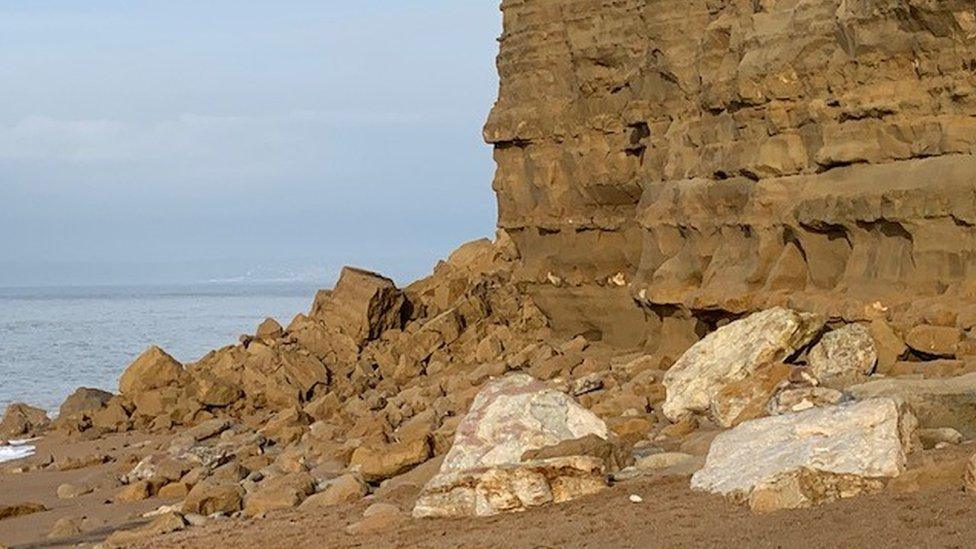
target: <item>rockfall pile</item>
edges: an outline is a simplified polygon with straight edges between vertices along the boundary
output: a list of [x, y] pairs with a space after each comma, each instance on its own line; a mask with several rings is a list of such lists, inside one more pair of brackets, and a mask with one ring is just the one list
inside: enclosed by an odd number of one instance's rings
[[[349, 531], [361, 532], [418, 517], [482, 516], [568, 501], [647, 474], [690, 477], [691, 488], [727, 496], [758, 511], [806, 507], [867, 492], [916, 489], [927, 477], [957, 488], [976, 485], [976, 464], [941, 466], [929, 454], [976, 438], [976, 22], [971, 2], [796, 0], [503, 0], [505, 26], [498, 63], [502, 89], [484, 132], [495, 148], [500, 227], [495, 239], [465, 243], [430, 275], [404, 288], [376, 273], [346, 267], [333, 289], [320, 291], [309, 311], [284, 324], [270, 318], [237, 342], [186, 365], [153, 346], [123, 373], [116, 394], [83, 387], [67, 399], [55, 420], [25, 405], [11, 406], [0, 425], [3, 439], [52, 432], [79, 439], [135, 431], [166, 435], [125, 468], [115, 500], [173, 499], [145, 531], [117, 536], [115, 542], [181, 529], [215, 515], [258, 517], [285, 508], [317, 509], [417, 489], [403, 506], [377, 501]], [[36, 463], [33, 467], [66, 470], [111, 460], [98, 455], [73, 461]], [[86, 492], [84, 486], [63, 486], [65, 500]]]

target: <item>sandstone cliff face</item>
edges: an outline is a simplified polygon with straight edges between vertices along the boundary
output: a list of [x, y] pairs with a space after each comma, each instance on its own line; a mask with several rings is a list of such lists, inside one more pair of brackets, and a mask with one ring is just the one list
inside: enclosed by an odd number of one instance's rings
[[517, 277], [552, 319], [554, 328], [589, 329], [619, 340], [691, 340], [702, 332], [694, 320], [709, 318], [704, 312], [739, 313], [783, 304], [851, 320], [882, 316], [902, 327], [924, 322], [970, 328], [976, 325], [976, 32], [976, 10], [970, 0], [507, 0], [501, 2], [505, 20], [498, 65], [501, 81], [500, 96], [484, 131], [495, 150], [499, 224], [517, 243], [522, 259]]

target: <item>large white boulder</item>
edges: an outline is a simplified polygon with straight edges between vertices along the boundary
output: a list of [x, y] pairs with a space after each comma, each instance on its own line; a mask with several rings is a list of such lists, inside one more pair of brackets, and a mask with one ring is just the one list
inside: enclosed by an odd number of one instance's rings
[[[917, 422], [908, 407], [897, 399], [879, 398], [811, 409], [802, 412], [751, 420], [719, 435], [713, 441], [704, 467], [692, 477], [691, 488], [743, 499], [761, 500], [765, 511], [771, 507], [770, 499], [777, 500], [780, 507], [799, 507], [825, 500], [851, 496], [864, 490], [884, 486], [880, 480], [897, 476], [904, 471], [907, 455], [917, 444], [915, 433]], [[754, 493], [757, 489], [764, 492], [760, 499]], [[769, 491], [776, 493], [776, 498], [769, 498]], [[792, 491], [789, 497], [784, 496], [784, 491]]]
[[483, 516], [568, 500], [606, 487], [606, 466], [602, 459], [591, 456], [567, 456], [521, 461], [526, 452], [593, 435], [606, 439], [609, 433], [604, 422], [565, 394], [526, 374], [513, 374], [487, 384], [476, 397], [468, 413], [458, 426], [452, 448], [447, 454], [438, 474], [425, 486], [412, 513], [417, 517], [446, 516]]
[[718, 394], [728, 385], [747, 379], [755, 373], [787, 358], [812, 340], [824, 325], [823, 319], [816, 315], [798, 312], [783, 308], [773, 308], [733, 322], [709, 334], [685, 352], [663, 377], [663, 384], [668, 391], [662, 412], [674, 422], [689, 414], [707, 412]]

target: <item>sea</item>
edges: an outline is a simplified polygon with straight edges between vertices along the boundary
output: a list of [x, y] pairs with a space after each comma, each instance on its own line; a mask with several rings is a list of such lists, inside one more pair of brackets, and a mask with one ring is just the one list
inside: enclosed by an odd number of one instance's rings
[[[128, 364], [150, 345], [158, 345], [183, 363], [194, 361], [213, 349], [235, 343], [242, 333], [253, 333], [264, 318], [273, 317], [286, 326], [295, 315], [309, 310], [319, 285], [307, 283], [204, 283], [190, 285], [37, 288], [0, 288], [0, 414], [10, 403], [23, 402], [48, 410], [53, 416], [66, 397], [78, 387], [92, 387], [117, 392], [117, 380]], [[29, 453], [30, 445], [0, 447], [0, 461]]]

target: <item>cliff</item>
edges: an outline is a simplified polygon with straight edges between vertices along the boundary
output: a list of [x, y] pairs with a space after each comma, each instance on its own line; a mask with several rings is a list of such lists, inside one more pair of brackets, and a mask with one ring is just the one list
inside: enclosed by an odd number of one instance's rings
[[664, 0], [504, 0], [504, 28], [499, 55], [500, 95], [484, 130], [498, 166], [494, 187], [498, 195], [499, 225], [514, 239], [523, 257], [516, 277], [560, 329], [587, 330], [624, 342], [693, 339], [711, 319], [782, 304], [853, 321], [881, 316], [903, 328], [925, 322], [969, 328], [976, 324], [976, 231], [976, 18], [972, 2], [911, 0]]

